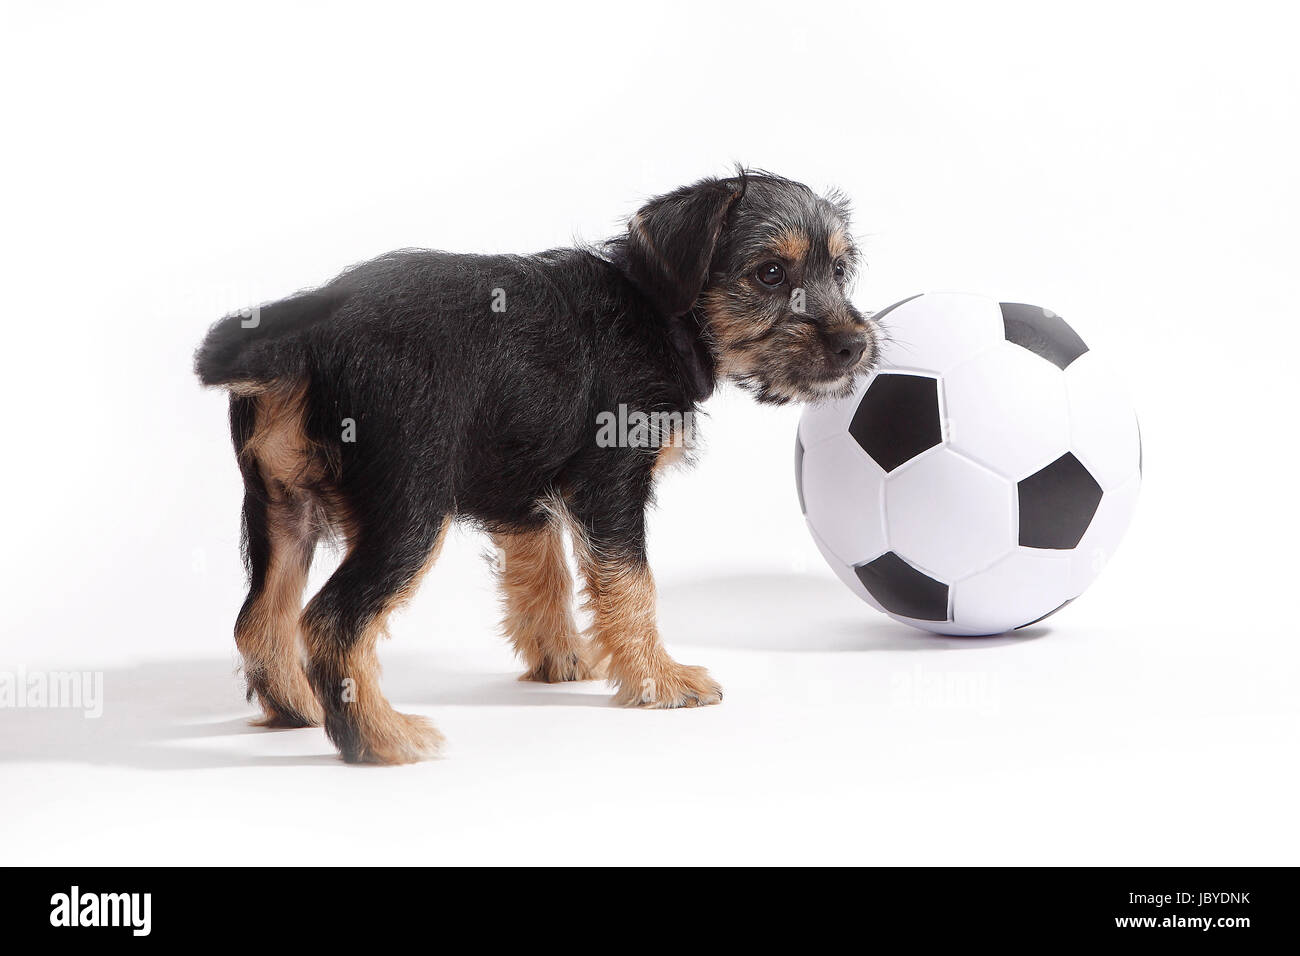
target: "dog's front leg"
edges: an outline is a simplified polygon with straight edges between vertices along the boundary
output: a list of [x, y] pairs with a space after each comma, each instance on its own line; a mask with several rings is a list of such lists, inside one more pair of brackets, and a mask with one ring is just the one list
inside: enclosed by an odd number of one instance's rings
[[653, 708], [693, 707], [717, 703], [722, 699], [722, 689], [703, 667], [681, 665], [662, 647], [656, 622], [656, 595], [653, 577], [647, 563], [642, 539], [629, 540], [625, 532], [615, 538], [602, 534], [600, 527], [575, 530], [575, 551], [585, 580], [587, 605], [592, 617], [593, 638], [608, 661], [608, 677], [616, 686], [616, 703]]

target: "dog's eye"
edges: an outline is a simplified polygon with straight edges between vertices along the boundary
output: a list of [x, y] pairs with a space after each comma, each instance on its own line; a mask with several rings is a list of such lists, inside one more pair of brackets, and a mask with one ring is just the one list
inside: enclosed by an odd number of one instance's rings
[[845, 265], [841, 262], [836, 262], [833, 267], [834, 275], [837, 280], [843, 280], [846, 275], [846, 270]]
[[756, 278], [765, 285], [772, 286], [777, 286], [785, 281], [785, 271], [781, 265], [775, 262], [769, 262], [760, 266], [756, 272]]

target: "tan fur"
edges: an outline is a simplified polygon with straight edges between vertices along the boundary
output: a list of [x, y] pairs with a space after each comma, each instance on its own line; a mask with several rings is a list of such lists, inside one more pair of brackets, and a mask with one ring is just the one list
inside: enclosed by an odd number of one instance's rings
[[297, 717], [316, 726], [322, 721], [322, 710], [307, 680], [302, 664], [302, 648], [299, 631], [299, 617], [311, 556], [311, 538], [303, 534], [292, 511], [283, 504], [273, 504], [270, 510], [271, 557], [264, 588], [246, 616], [242, 618], [236, 628], [235, 639], [244, 661], [244, 671], [250, 683], [266, 690], [258, 697], [264, 716], [254, 722], [265, 727], [298, 724]]
[[573, 613], [573, 582], [565, 557], [562, 530], [557, 520], [551, 520], [543, 529], [513, 534], [493, 534], [492, 539], [499, 551], [501, 563], [498, 574], [504, 597], [505, 616], [503, 628], [527, 668], [520, 680], [551, 682], [594, 679], [598, 671], [591, 660], [588, 644], [580, 635]]
[[757, 355], [752, 349], [747, 353], [736, 345], [753, 335], [754, 320], [732, 301], [730, 293], [721, 287], [705, 290], [700, 300], [701, 307], [708, 317], [710, 331], [717, 344], [717, 361], [719, 374], [723, 376], [743, 374], [748, 371]]
[[304, 384], [298, 383], [261, 392], [256, 397], [256, 414], [254, 431], [241, 451], [242, 458], [257, 460], [264, 482], [272, 493], [297, 490], [318, 482], [324, 474], [320, 456], [304, 431], [303, 418], [306, 389]]
[[[350, 652], [340, 655], [328, 665], [331, 672], [341, 675], [336, 692], [343, 703], [348, 721], [356, 727], [363, 742], [359, 758], [362, 763], [399, 764], [415, 762], [437, 756], [445, 739], [427, 718], [396, 712], [384, 697], [380, 685], [380, 667], [373, 647], [383, 627], [378, 625], [368, 630]], [[312, 635], [308, 630], [308, 643]]]
[[843, 227], [837, 227], [828, 240], [828, 250], [833, 259], [839, 259], [849, 256], [853, 248], [852, 241]]
[[[725, 286], [716, 286], [705, 290], [700, 299], [700, 307], [708, 319], [709, 330], [716, 344], [717, 370], [721, 377], [743, 378], [762, 366], [779, 368], [792, 364], [809, 351], [820, 349], [817, 333], [811, 328], [794, 328], [778, 338], [755, 344], [751, 340], [765, 328], [755, 316], [750, 304], [733, 289]], [[803, 231], [787, 227], [776, 233], [768, 247], [772, 255], [794, 262], [803, 261], [810, 249], [810, 240]], [[853, 251], [852, 240], [841, 226], [827, 240], [828, 250], [834, 258], [845, 257]], [[778, 382], [769, 382], [769, 391], [791, 400], [803, 400], [809, 397], [807, 393], [784, 387]]]
[[802, 262], [809, 250], [810, 244], [808, 237], [803, 231], [790, 228], [785, 228], [774, 237], [771, 248], [779, 257], [784, 258], [787, 262], [798, 263]]
[[623, 705], [656, 708], [694, 707], [716, 703], [722, 699], [722, 690], [703, 667], [684, 666], [675, 661], [661, 645], [656, 622], [656, 596], [653, 578], [647, 566], [603, 556], [584, 539], [579, 529], [574, 528], [575, 551], [585, 582], [586, 607], [592, 618], [591, 637], [601, 653], [608, 658], [608, 677], [616, 686], [615, 701]]
[[309, 445], [302, 429], [302, 399], [306, 389], [296, 386], [258, 390], [253, 434], [240, 452], [243, 459], [255, 461], [267, 489], [270, 559], [263, 591], [236, 627], [236, 642], [244, 661], [244, 669], [251, 686], [257, 687], [263, 717], [255, 722], [269, 727], [321, 722], [322, 712], [304, 674], [298, 621], [315, 539], [311, 531], [311, 504], [301, 489], [302, 478], [313, 469]]
[[679, 442], [670, 442], [662, 445], [657, 454], [654, 469], [656, 474], [661, 474], [685, 460], [686, 451], [685, 446]]
[[[811, 326], [794, 329], [792, 334], [760, 343], [749, 343], [756, 331], [756, 320], [725, 289], [713, 289], [705, 292], [701, 298], [701, 305], [709, 319], [710, 329], [718, 345], [717, 356], [717, 371], [722, 377], [744, 377], [762, 364], [778, 365], [796, 360], [803, 350], [816, 346], [816, 332]], [[789, 398], [801, 397], [792, 393]]]

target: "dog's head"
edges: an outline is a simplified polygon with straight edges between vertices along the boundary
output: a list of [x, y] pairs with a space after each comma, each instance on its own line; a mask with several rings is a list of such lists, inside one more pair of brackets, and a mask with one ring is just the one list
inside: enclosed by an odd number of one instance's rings
[[859, 256], [849, 232], [847, 205], [839, 198], [822, 198], [801, 184], [766, 173], [746, 173], [729, 179], [707, 179], [650, 201], [631, 218], [622, 256], [627, 273], [669, 319], [694, 311], [720, 375], [732, 379], [764, 402], [812, 401], [847, 396], [859, 377], [872, 368], [878, 352], [876, 327], [850, 304], [847, 293]]

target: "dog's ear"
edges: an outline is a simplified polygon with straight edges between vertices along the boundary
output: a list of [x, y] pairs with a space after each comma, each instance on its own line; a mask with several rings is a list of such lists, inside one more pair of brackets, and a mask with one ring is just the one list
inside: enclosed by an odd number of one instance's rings
[[732, 207], [744, 195], [744, 177], [723, 180], [710, 178], [654, 199], [643, 206], [630, 220], [627, 234], [625, 267], [630, 279], [653, 301], [664, 316], [669, 318], [689, 312], [707, 283], [711, 264]]

